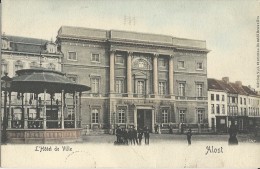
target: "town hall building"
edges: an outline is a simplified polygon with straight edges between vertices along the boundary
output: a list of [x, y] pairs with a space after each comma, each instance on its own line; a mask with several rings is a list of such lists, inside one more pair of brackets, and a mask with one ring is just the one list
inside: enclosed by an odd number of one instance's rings
[[139, 128], [147, 126], [152, 133], [156, 124], [165, 129], [171, 128], [178, 132], [181, 123], [187, 127], [198, 128], [208, 126], [207, 76], [207, 54], [209, 51], [206, 47], [206, 42], [201, 40], [185, 39], [164, 35], [141, 33], [125, 31], [93, 29], [76, 27], [62, 26], [58, 32], [56, 43], [63, 56], [62, 59], [61, 69], [69, 78], [78, 83], [87, 85], [91, 87], [91, 91], [83, 92], [81, 97], [82, 101], [82, 128], [93, 130], [97, 130], [110, 131], [117, 126], [128, 127], [133, 126]]

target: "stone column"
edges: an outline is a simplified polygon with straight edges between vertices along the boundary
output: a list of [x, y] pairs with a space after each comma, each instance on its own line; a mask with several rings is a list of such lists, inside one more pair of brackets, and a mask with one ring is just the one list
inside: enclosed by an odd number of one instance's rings
[[158, 54], [155, 54], [153, 60], [153, 85], [154, 89], [153, 87], [154, 93], [154, 95], [157, 96], [158, 94], [158, 61], [157, 63], [158, 58]]
[[114, 82], [115, 81], [114, 72], [115, 58], [115, 51], [110, 51], [110, 94], [113, 94], [114, 92], [114, 87], [115, 89]]
[[46, 95], [47, 91], [45, 88], [44, 93], [44, 103], [43, 116], [43, 129], [46, 129], [47, 128], [46, 123], [46, 108], [47, 110], [46, 106], [47, 104], [46, 99]]
[[131, 97], [132, 95], [132, 57], [133, 53], [132, 52], [128, 52], [127, 59], [127, 89], [128, 97]]
[[135, 106], [134, 111], [134, 125], [137, 129], [137, 108]]
[[62, 90], [61, 95], [61, 129], [64, 129], [64, 90]]
[[172, 54], [171, 56], [170, 54], [169, 59], [169, 92], [170, 96], [173, 96], [174, 92], [174, 88], [173, 84], [174, 86], [173, 81], [174, 81], [173, 78], [174, 73], [173, 75], [174, 70], [173, 59], [174, 59]]

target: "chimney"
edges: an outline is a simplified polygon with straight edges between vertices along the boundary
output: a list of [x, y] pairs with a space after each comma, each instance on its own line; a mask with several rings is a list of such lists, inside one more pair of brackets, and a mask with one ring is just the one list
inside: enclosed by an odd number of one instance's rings
[[235, 84], [236, 84], [240, 87], [242, 87], [242, 82], [240, 81], [236, 81]]
[[229, 77], [223, 77], [222, 79], [225, 83], [229, 83]]

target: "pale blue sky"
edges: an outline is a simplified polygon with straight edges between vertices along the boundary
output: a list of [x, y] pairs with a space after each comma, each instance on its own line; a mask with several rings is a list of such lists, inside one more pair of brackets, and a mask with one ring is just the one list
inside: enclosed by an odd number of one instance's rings
[[[219, 79], [224, 76], [229, 76], [231, 81], [241, 80], [246, 85], [250, 85], [256, 88], [256, 17], [260, 15], [260, 0], [228, 1], [221, 0], [211, 1], [204, 0], [188, 1], [182, 1], [166, 0], [156, 1], [140, 0], [126, 1], [113, 0], [109, 1], [101, 0], [55, 0], [4, 0], [2, 16], [3, 26], [2, 31], [9, 35], [14, 35], [39, 38], [48, 39], [55, 39], [58, 30], [62, 25], [86, 27], [104, 29], [114, 29], [153, 33], [170, 35], [179, 37], [206, 40], [207, 44], [207, 48], [212, 51], [208, 55], [208, 77], [218, 78]], [[124, 25], [124, 15], [135, 17], [135, 25]]]

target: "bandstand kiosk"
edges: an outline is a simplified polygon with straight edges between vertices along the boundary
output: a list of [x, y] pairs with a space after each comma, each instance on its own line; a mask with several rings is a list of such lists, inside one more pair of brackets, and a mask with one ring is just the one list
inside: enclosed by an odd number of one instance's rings
[[[8, 122], [6, 131], [8, 143], [56, 143], [75, 142], [81, 140], [81, 92], [90, 90], [90, 87], [78, 84], [67, 78], [65, 74], [57, 71], [39, 68], [40, 69], [24, 69], [16, 71], [17, 76], [13, 77], [9, 93], [9, 101], [7, 104], [7, 118]], [[13, 92], [17, 93], [14, 99], [12, 95]]]

